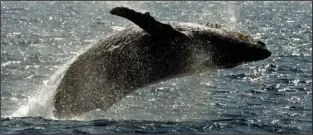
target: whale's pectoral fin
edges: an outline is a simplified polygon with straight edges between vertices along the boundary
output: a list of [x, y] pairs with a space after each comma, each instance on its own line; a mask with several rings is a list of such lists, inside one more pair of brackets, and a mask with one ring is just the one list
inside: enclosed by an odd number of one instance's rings
[[131, 21], [137, 25], [141, 28], [148, 33], [153, 36], [164, 38], [165, 36], [166, 38], [173, 37], [184, 36], [184, 34], [176, 30], [169, 25], [167, 24], [162, 23], [156, 20], [151, 16], [149, 12], [143, 13], [137, 12], [134, 10], [130, 9], [126, 7], [114, 7], [110, 12], [111, 14], [126, 18], [127, 19]]

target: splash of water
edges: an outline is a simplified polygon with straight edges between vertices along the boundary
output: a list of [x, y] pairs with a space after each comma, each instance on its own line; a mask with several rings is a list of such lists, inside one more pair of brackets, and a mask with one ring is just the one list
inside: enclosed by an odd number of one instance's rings
[[239, 3], [235, 2], [228, 2], [228, 4], [226, 4], [224, 8], [225, 8], [224, 13], [226, 16], [227, 21], [228, 19], [228, 28], [229, 26], [230, 30], [234, 30], [238, 31], [243, 30], [242, 26], [239, 24], [238, 23], [238, 19], [240, 16], [240, 6], [236, 5]]
[[39, 116], [47, 118], [56, 119], [53, 115], [54, 106], [53, 105], [53, 99], [55, 92], [55, 91], [69, 66], [70, 65], [74, 62], [81, 53], [77, 55], [65, 64], [58, 69], [48, 80], [44, 80], [43, 83], [44, 85], [33, 94], [31, 94], [28, 98], [28, 103], [19, 107], [20, 108], [9, 117], [16, 117], [35, 116]]

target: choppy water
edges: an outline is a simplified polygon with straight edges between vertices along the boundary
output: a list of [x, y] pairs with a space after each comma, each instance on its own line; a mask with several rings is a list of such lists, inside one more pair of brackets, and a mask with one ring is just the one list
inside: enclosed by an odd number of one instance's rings
[[[1, 134], [14, 133], [170, 133], [312, 133], [312, 2], [206, 2], [202, 1], [194, 2], [107, 2], [19, 2], [7, 1], [1, 3]], [[126, 27], [134, 24], [126, 20], [110, 15], [109, 10], [113, 7], [121, 5], [131, 7], [141, 11], [148, 11], [159, 20], [166, 21], [177, 21], [201, 23], [218, 23], [227, 28], [251, 34], [262, 39], [272, 53], [271, 57], [263, 61], [241, 65], [235, 68], [222, 70], [210, 71], [200, 74], [174, 79], [143, 88], [128, 96], [105, 112], [100, 110], [95, 110], [78, 117], [68, 120], [57, 120], [51, 114], [51, 101], [54, 85], [62, 74], [62, 66], [99, 39], [117, 32], [111, 26], [119, 26]]]

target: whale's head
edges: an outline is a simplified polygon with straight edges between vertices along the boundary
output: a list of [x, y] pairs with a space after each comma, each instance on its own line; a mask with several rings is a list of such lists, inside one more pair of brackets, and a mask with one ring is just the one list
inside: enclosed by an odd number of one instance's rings
[[201, 58], [194, 60], [197, 63], [201, 63], [208, 67], [225, 68], [229, 68], [245, 63], [263, 60], [271, 56], [271, 52], [267, 48], [264, 42], [254, 39], [250, 36], [239, 32], [235, 32], [222, 29], [218, 28], [213, 28], [200, 25], [190, 24], [184, 24], [183, 27], [184, 28], [175, 26], [181, 31], [186, 33], [190, 39], [191, 43], [189, 47], [193, 48], [193, 52], [196, 56], [200, 54]]

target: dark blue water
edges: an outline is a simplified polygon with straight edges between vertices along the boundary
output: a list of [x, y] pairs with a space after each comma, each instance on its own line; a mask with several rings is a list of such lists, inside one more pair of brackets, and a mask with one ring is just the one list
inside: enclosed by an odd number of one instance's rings
[[[19, 2], [7, 1], [1, 3], [1, 134], [24, 133], [76, 133], [218, 133], [312, 133], [312, 11], [312, 2], [186, 2], [108, 2]], [[219, 23], [223, 28], [250, 34], [261, 39], [272, 53], [271, 57], [265, 60], [246, 64], [230, 69], [212, 70], [200, 74], [177, 78], [149, 86], [136, 91], [110, 108], [106, 111], [95, 110], [74, 118], [63, 120], [53, 118], [51, 101], [53, 97], [54, 83], [58, 81], [68, 61], [100, 39], [117, 32], [114, 27], [128, 27], [134, 25], [127, 20], [110, 15], [109, 10], [114, 7], [123, 5], [142, 11], [148, 11], [159, 20], [189, 22], [202, 24], [211, 23]]]

